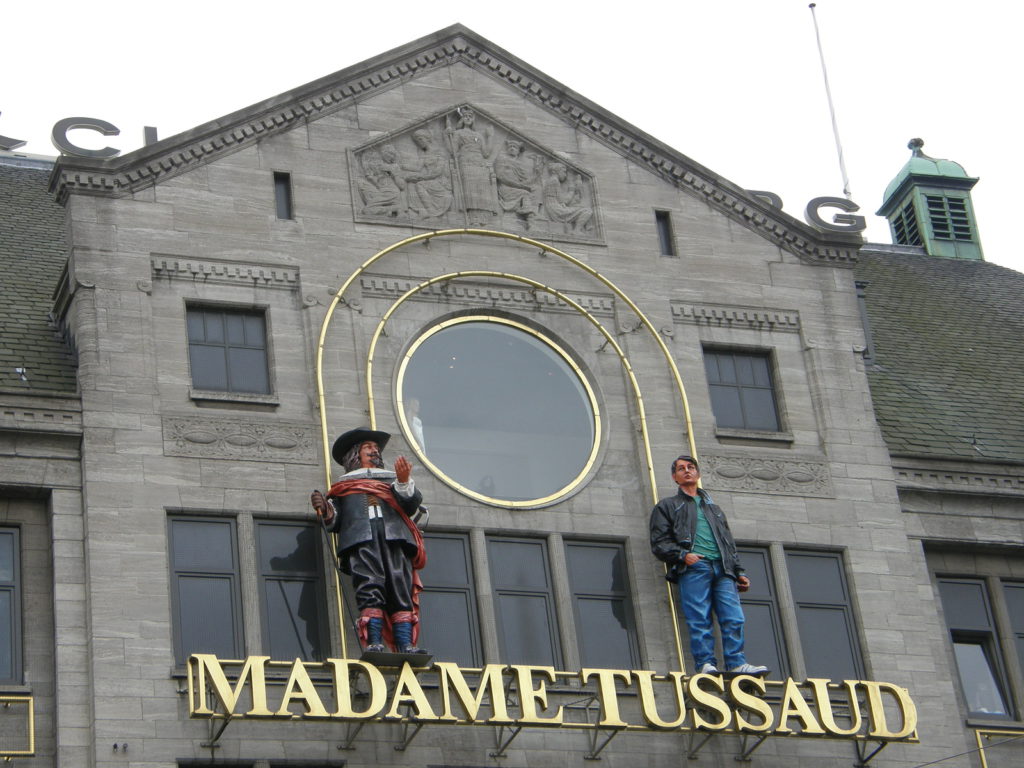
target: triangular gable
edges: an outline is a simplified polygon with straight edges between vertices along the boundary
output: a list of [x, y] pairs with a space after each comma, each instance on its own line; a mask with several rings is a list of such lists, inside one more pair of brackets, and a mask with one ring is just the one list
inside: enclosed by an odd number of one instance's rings
[[567, 123], [678, 188], [706, 201], [708, 205], [763, 237], [808, 262], [852, 266], [862, 239], [857, 233], [820, 232], [768, 204], [555, 81], [460, 24], [448, 28], [248, 108], [119, 157], [103, 160], [63, 156], [58, 160], [51, 178], [51, 189], [62, 202], [71, 194], [118, 196], [130, 194], [248, 146], [262, 139], [331, 113], [432, 70], [458, 62], [484, 73], [514, 90]]

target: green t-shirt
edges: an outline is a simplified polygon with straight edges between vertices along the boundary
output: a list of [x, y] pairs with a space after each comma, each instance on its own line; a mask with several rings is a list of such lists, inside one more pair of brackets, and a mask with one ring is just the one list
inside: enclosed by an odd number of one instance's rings
[[697, 509], [697, 522], [694, 540], [691, 551], [708, 559], [721, 559], [721, 554], [710, 526], [705, 516], [703, 499], [699, 495], [694, 498]]

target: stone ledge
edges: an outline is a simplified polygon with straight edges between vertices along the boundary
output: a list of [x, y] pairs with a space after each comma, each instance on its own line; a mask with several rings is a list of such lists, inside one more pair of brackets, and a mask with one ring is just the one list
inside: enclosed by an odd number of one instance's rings
[[297, 291], [299, 287], [299, 267], [279, 265], [267, 265], [252, 263], [222, 261], [207, 259], [192, 259], [185, 257], [153, 255], [151, 259], [152, 274], [154, 278], [186, 280], [194, 282], [204, 282], [284, 289]]
[[751, 307], [704, 304], [692, 304], [674, 301], [670, 303], [674, 323], [692, 324], [722, 327], [739, 327], [760, 330], [800, 332], [800, 318], [798, 310], [778, 309], [764, 309]]

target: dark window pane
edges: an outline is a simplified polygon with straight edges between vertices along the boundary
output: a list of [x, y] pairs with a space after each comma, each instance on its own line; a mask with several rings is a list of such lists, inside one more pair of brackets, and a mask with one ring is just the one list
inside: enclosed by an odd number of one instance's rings
[[447, 590], [427, 587], [421, 595], [421, 615], [420, 644], [429, 649], [436, 661], [448, 661], [467, 666], [480, 666], [475, 618], [475, 607], [470, 602], [470, 593], [465, 590]]
[[787, 557], [790, 580], [792, 584], [795, 598], [801, 602], [826, 604], [833, 603], [845, 603], [845, 596], [843, 588], [843, 581], [839, 559], [829, 554], [819, 556], [812, 554], [804, 554], [788, 553]]
[[1024, 584], [1008, 582], [1003, 584], [1005, 598], [1007, 605], [1012, 631], [1016, 633], [1024, 633]]
[[203, 346], [192, 344], [190, 348], [190, 363], [192, 374], [193, 386], [200, 389], [223, 391], [228, 390], [227, 366], [224, 348]]
[[244, 344], [254, 347], [264, 348], [266, 336], [265, 329], [265, 319], [263, 315], [257, 314], [247, 314], [242, 316], [244, 320]]
[[495, 602], [501, 633], [503, 660], [515, 664], [546, 665], [560, 666], [554, 651], [549, 618], [551, 606], [547, 595], [500, 594]]
[[581, 659], [583, 667], [606, 668], [632, 668], [636, 654], [631, 640], [633, 636], [631, 610], [626, 601], [600, 598], [578, 598], [578, 622], [577, 631], [581, 648]]
[[473, 572], [469, 552], [469, 538], [463, 534], [430, 534], [425, 537], [429, 563], [421, 573], [425, 589], [421, 595], [421, 607], [420, 644], [431, 651], [437, 660], [455, 662], [465, 666], [480, 666], [482, 662]]
[[246, 344], [243, 317], [235, 313], [231, 313], [224, 316], [226, 328], [226, 339], [228, 344], [232, 346], [241, 346]]
[[802, 606], [797, 613], [799, 631], [803, 647], [805, 663], [808, 677], [830, 678], [835, 681], [859, 678], [857, 659], [853, 656], [852, 635], [848, 612], [842, 607]]
[[188, 311], [186, 319], [187, 323], [188, 340], [191, 342], [200, 342], [205, 341], [206, 337], [205, 328], [204, 313], [200, 311]]
[[0, 680], [11, 680], [14, 676], [14, 654], [16, 646], [16, 639], [14, 635], [16, 624], [14, 612], [15, 603], [14, 598], [14, 590], [10, 588], [0, 588]]
[[228, 365], [231, 383], [230, 390], [236, 392], [269, 393], [266, 359], [266, 354], [261, 350], [256, 350], [236, 348], [229, 348], [228, 353]]
[[989, 631], [993, 630], [993, 624], [989, 610], [984, 584], [980, 581], [957, 581], [944, 579], [939, 582], [940, 593], [945, 613], [947, 614], [947, 624], [952, 628], [959, 630], [968, 630]]
[[14, 551], [14, 537], [12, 533], [8, 532], [0, 532], [0, 581], [5, 583], [14, 581], [14, 566], [15, 562]]
[[751, 663], [767, 665], [772, 671], [773, 679], [783, 679], [789, 676], [789, 665], [768, 549], [744, 547], [739, 549], [743, 566], [751, 582], [750, 590], [740, 595], [746, 620], [744, 637], [746, 654]]
[[273, 175], [274, 183], [276, 215], [278, 219], [293, 219], [292, 188], [290, 174], [283, 172], [275, 172]]
[[317, 581], [310, 579], [265, 579], [264, 584], [266, 634], [269, 640], [268, 654], [274, 659], [288, 660], [298, 658], [305, 660], [322, 660], [325, 656], [322, 641], [323, 608]]
[[747, 355], [736, 355], [735, 358], [737, 379], [739, 384], [747, 386], [751, 386], [755, 384], [751, 358]]
[[236, 630], [233, 611], [231, 610], [235, 587], [234, 579], [230, 576], [217, 577], [209, 576], [179, 576], [178, 580], [179, 612], [182, 653], [182, 660], [197, 652], [212, 653], [221, 658], [236, 658], [239, 654], [239, 645], [236, 641]]
[[773, 393], [769, 390], [745, 389], [742, 393], [743, 409], [746, 427], [751, 429], [778, 431], [778, 423], [775, 410]]
[[224, 323], [223, 314], [219, 312], [207, 311], [201, 313], [204, 318], [205, 335], [203, 340], [210, 343], [219, 343], [223, 342], [225, 338], [224, 331]]
[[545, 547], [539, 542], [535, 543], [502, 541], [492, 541], [490, 549], [491, 567], [500, 571], [500, 582], [504, 588], [532, 588], [544, 590], [547, 588], [547, 575], [545, 559]]
[[310, 661], [321, 660], [326, 657], [327, 645], [326, 600], [319, 554], [319, 531], [315, 527], [301, 523], [258, 522], [256, 526], [261, 589], [263, 594], [263, 612], [265, 649], [275, 660], [300, 658]]
[[740, 428], [744, 427], [743, 412], [740, 400], [740, 391], [733, 387], [711, 386], [710, 391], [712, 408], [718, 425], [722, 427], [733, 428]]
[[716, 355], [718, 363], [719, 373], [719, 380], [721, 383], [738, 384], [734, 355], [728, 354]]
[[566, 547], [567, 562], [574, 591], [595, 593], [621, 593], [625, 591], [625, 587], [622, 564], [622, 551], [620, 547], [596, 546], [571, 544]]
[[667, 211], [655, 211], [656, 226], [658, 234], [661, 255], [666, 256], [674, 256], [675, 252], [670, 213]]

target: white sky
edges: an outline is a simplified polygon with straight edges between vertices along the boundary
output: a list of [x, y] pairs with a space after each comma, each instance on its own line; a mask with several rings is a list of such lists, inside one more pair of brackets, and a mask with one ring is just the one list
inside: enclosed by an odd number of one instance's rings
[[[7, 7], [0, 56], [0, 134], [28, 141], [20, 152], [53, 156], [49, 135], [54, 122], [69, 115], [101, 118], [121, 128], [121, 136], [107, 138], [80, 130], [71, 137], [90, 149], [110, 145], [126, 153], [141, 146], [143, 125], [156, 126], [162, 139], [288, 90], [458, 22], [736, 184], [780, 193], [788, 213], [802, 219], [806, 201], [820, 195], [841, 196], [842, 187], [808, 1], [804, 0], [632, 0], [602, 3], [517, 1], [372, 2], [297, 0], [257, 3], [180, 0], [173, 2], [46, 0]], [[1024, 249], [1017, 247], [1011, 186], [1022, 174], [1018, 137], [1021, 65], [1019, 32], [1012, 3], [987, 0], [818, 0], [817, 12], [853, 197], [869, 220], [868, 240], [891, 242], [886, 222], [875, 215], [885, 187], [910, 156], [906, 141], [920, 135], [927, 155], [958, 161], [978, 181], [973, 198], [987, 261], [1024, 271]]]

